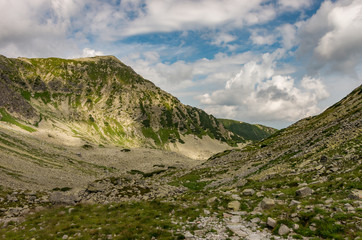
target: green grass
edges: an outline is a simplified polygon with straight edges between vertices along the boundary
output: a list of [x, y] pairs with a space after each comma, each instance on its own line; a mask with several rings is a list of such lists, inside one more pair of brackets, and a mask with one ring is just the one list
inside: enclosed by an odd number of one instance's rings
[[8, 113], [7, 112], [4, 108], [0, 108], [0, 112], [2, 116], [0, 120], [1, 121], [10, 123], [19, 127], [27, 131], [32, 133], [38, 131], [35, 129], [20, 123]]
[[34, 94], [34, 98], [40, 98], [44, 103], [45, 104], [50, 103], [51, 101], [51, 95], [50, 93], [46, 91], [47, 92], [37, 92]]
[[199, 191], [203, 190], [205, 186], [209, 183], [211, 182], [207, 181], [199, 181], [203, 178], [209, 176], [209, 169], [207, 168], [205, 169], [200, 170], [202, 171], [196, 170], [195, 170], [187, 174], [175, 178], [173, 181], [169, 182], [170, 185], [175, 186], [181, 186], [181, 185], [193, 191]]
[[224, 127], [235, 134], [236, 134], [247, 140], [258, 141], [270, 136], [270, 135], [276, 131], [276, 129], [271, 128], [263, 126], [250, 124], [248, 123], [237, 121], [226, 119], [218, 119], [218, 121], [224, 125]]
[[[19, 226], [18, 230], [14, 230], [11, 225], [0, 230], [0, 238], [7, 239], [60, 239], [65, 235], [72, 237], [82, 234], [74, 239], [106, 239], [110, 235], [115, 239], [150, 239], [154, 237], [158, 239], [182, 239], [182, 235], [170, 232], [175, 230], [179, 227], [171, 222], [170, 212], [178, 207], [171, 204], [153, 201], [151, 202], [134, 202], [109, 205], [75, 205], [71, 211], [68, 207], [54, 207], [34, 214], [30, 216]], [[184, 214], [181, 209], [180, 214]]]

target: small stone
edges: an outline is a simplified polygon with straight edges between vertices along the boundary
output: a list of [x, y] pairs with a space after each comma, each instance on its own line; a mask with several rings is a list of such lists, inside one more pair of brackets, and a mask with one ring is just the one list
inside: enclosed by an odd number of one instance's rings
[[285, 235], [289, 233], [290, 231], [290, 230], [286, 225], [282, 224], [281, 225], [278, 231], [279, 236], [280, 235]]
[[309, 226], [309, 229], [312, 231], [316, 231], [316, 227], [312, 226]]
[[223, 217], [226, 218], [230, 218], [233, 216], [231, 214], [227, 213], [223, 213]]
[[213, 197], [209, 199], [208, 199], [206, 203], [207, 203], [208, 206], [212, 205], [217, 199], [217, 197]]
[[333, 203], [333, 199], [331, 198], [327, 199], [325, 202], [326, 204], [330, 204]]
[[233, 201], [228, 203], [228, 208], [233, 210], [234, 211], [238, 211], [240, 208], [240, 202], [238, 201]]
[[262, 192], [257, 192], [256, 195], [258, 197], [263, 197], [264, 195], [264, 193]]
[[232, 222], [230, 223], [240, 223], [241, 221], [241, 217], [239, 216], [232, 216], [230, 221]]
[[362, 200], [362, 190], [354, 189], [356, 190], [352, 190], [349, 196], [350, 199], [357, 200]]
[[246, 185], [248, 181], [246, 179], [242, 179], [236, 183], [236, 186], [241, 188], [242, 187]]
[[192, 239], [194, 237], [188, 230], [184, 235], [185, 238], [188, 239]]
[[290, 203], [290, 206], [296, 206], [301, 204], [301, 202], [294, 200], [293, 199]]
[[245, 196], [251, 196], [256, 192], [252, 189], [246, 189], [241, 193]]
[[240, 196], [236, 194], [232, 194], [231, 197], [235, 200], [241, 200]]
[[252, 221], [250, 222], [255, 223], [259, 223], [261, 221], [260, 218], [257, 217], [250, 220]]
[[267, 220], [267, 224], [268, 226], [273, 228], [277, 225], [277, 221], [272, 218], [268, 217]]
[[64, 240], [68, 239], [68, 235], [63, 235], [62, 239]]
[[299, 225], [297, 224], [293, 224], [293, 228], [294, 230], [298, 230], [299, 229]]
[[308, 187], [304, 187], [302, 188], [301, 188], [296, 191], [296, 195], [302, 197], [304, 197], [312, 194], [313, 192], [314, 191], [310, 188]]
[[292, 220], [294, 222], [299, 222], [301, 220], [297, 217], [293, 217]]
[[267, 198], [265, 198], [261, 201], [260, 206], [263, 209], [268, 209], [274, 206], [275, 205], [275, 201], [273, 199]]
[[206, 209], [203, 210], [205, 215], [209, 215], [210, 213], [210, 211]]

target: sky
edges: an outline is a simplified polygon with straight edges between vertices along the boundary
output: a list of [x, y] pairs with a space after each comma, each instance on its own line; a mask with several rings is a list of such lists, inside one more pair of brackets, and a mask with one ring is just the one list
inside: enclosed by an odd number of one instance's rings
[[318, 114], [345, 96], [362, 83], [362, 0], [356, 0], [203, 0], [15, 0], [0, 0], [0, 54], [10, 57], [57, 57], [66, 58], [89, 57], [99, 55], [114, 55], [141, 75], [178, 98], [182, 102], [202, 109], [218, 118], [228, 118], [251, 123], [257, 123], [278, 128], [283, 128], [302, 118]]

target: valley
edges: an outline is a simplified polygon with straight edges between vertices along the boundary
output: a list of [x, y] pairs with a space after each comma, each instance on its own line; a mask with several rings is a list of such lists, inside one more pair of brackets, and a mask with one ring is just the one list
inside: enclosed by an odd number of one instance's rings
[[216, 239], [358, 239], [362, 237], [362, 188], [361, 184], [362, 144], [362, 85], [321, 114], [303, 119], [281, 130], [224, 119], [217, 119], [200, 109], [184, 105], [176, 98], [160, 89], [112, 56], [78, 59], [12, 59], [0, 56], [0, 239]]

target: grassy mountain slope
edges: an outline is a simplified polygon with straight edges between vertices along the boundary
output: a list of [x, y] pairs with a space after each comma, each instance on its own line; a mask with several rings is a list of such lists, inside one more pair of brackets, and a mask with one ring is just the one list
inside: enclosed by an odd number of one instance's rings
[[129, 146], [150, 146], [158, 148], [162, 148], [170, 144], [183, 143], [182, 136], [191, 134], [201, 138], [205, 136], [233, 145], [237, 139], [231, 139], [229, 132], [212, 116], [199, 109], [184, 105], [176, 98], [165, 92], [149, 81], [144, 79], [113, 56], [73, 59], [45, 58], [47, 59], [35, 58], [31, 59], [21, 58], [13, 59], [0, 56], [0, 109], [3, 121], [7, 121], [31, 132], [43, 127], [64, 131], [68, 134], [93, 143]]
[[261, 140], [268, 137], [277, 131], [277, 129], [272, 128], [257, 124], [251, 124], [243, 122], [233, 120], [225, 119], [218, 119], [219, 122], [222, 123], [225, 128], [235, 134], [247, 140], [256, 141]]
[[[71, 194], [55, 192], [58, 198], [29, 206], [47, 206], [52, 203], [89, 203], [73, 206], [62, 206], [47, 208], [34, 215], [29, 215], [24, 222], [5, 226], [0, 232], [4, 239], [33, 238], [66, 238], [70, 236], [77, 238], [100, 238], [133, 239], [139, 238], [176, 239], [192, 238], [201, 239], [275, 239], [274, 235], [283, 235], [278, 238], [299, 239], [355, 239], [362, 236], [361, 222], [361, 163], [362, 85], [344, 99], [317, 116], [304, 119], [260, 142], [254, 143], [242, 149], [225, 151], [214, 156], [201, 165], [188, 169], [181, 169], [159, 166], [163, 169], [145, 172], [131, 170], [132, 176], [114, 176], [100, 179], [89, 185], [74, 198]], [[17, 196], [18, 202], [5, 201], [4, 207], [28, 205], [30, 193], [13, 193], [2, 189], [0, 197], [10, 199]], [[43, 193], [38, 192], [35, 199], [44, 198]], [[0, 212], [0, 216], [8, 220], [8, 215]]]

